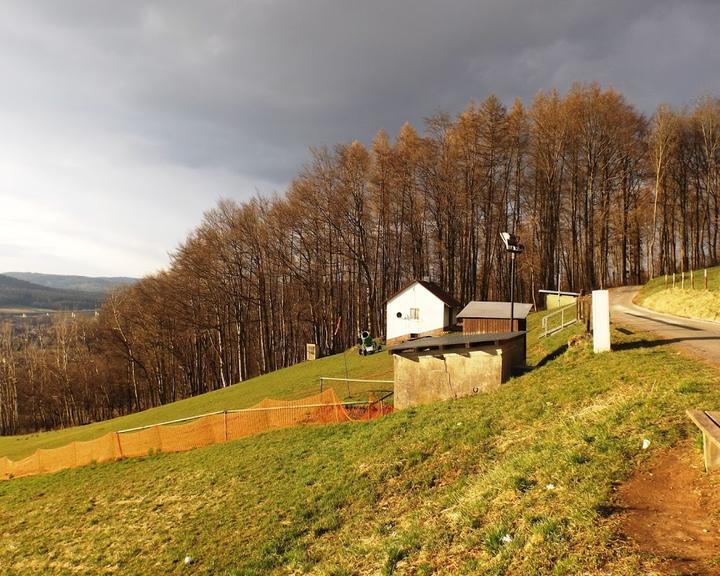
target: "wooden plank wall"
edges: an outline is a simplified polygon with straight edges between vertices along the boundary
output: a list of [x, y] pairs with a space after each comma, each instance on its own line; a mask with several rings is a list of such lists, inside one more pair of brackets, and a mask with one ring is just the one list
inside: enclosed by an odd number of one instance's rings
[[510, 319], [473, 318], [463, 318], [463, 334], [470, 334], [501, 333], [526, 329], [526, 320], [522, 319], [514, 319], [514, 330], [510, 330]]

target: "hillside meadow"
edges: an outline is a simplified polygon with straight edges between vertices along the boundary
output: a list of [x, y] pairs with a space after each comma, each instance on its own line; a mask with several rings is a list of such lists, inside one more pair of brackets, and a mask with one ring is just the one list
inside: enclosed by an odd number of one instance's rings
[[[84, 441], [98, 438], [110, 432], [150, 425], [225, 410], [248, 408], [267, 398], [286, 400], [298, 399], [319, 393], [321, 377], [352, 378], [371, 380], [393, 380], [393, 358], [384, 350], [380, 353], [364, 357], [358, 355], [356, 349], [350, 349], [345, 353], [302, 363], [241, 382], [229, 387], [133, 414], [86, 425], [38, 433], [12, 436], [0, 436], [0, 455], [16, 460], [26, 457], [39, 448], [54, 448], [76, 441]], [[528, 361], [531, 366], [560, 348], [567, 337], [568, 330], [549, 339], [538, 339], [542, 313], [532, 313], [528, 318]], [[334, 388], [339, 398], [345, 400], [364, 400], [372, 390], [392, 390], [392, 384], [384, 384], [352, 382], [349, 387], [345, 382], [332, 381], [326, 384]]]
[[[618, 532], [613, 488], [652, 455], [697, 434], [683, 413], [686, 408], [716, 406], [718, 374], [639, 334], [613, 332], [615, 352], [594, 356], [586, 342], [566, 350], [567, 333], [543, 344], [546, 355], [536, 369], [507, 383], [497, 392], [396, 413], [378, 421], [290, 429], [180, 454], [155, 456], [0, 483], [0, 573], [107, 574], [215, 574], [238, 575], [283, 574], [653, 574], [654, 559], [641, 556]], [[651, 440], [649, 450], [642, 450], [643, 439]]]
[[667, 280], [664, 275], [659, 276], [649, 282], [641, 288], [635, 300], [636, 303], [659, 312], [672, 314], [685, 317], [713, 321], [720, 321], [720, 267], [707, 268], [707, 279], [708, 289], [704, 288], [704, 270], [697, 270], [693, 272], [694, 280], [694, 288], [691, 282], [689, 273], [685, 273], [685, 282], [682, 288], [681, 273], [676, 274], [674, 288], [672, 284], [672, 275], [668, 275]]
[[[229, 387], [134, 414], [83, 426], [26, 435], [10, 436], [0, 436], [0, 455], [15, 460], [28, 456], [38, 448], [53, 448], [73, 442], [98, 438], [109, 432], [149, 425], [224, 410], [248, 408], [266, 398], [289, 400], [317, 394], [320, 388], [320, 376], [345, 378], [346, 370], [349, 378], [392, 380], [392, 358], [385, 352], [361, 358], [353, 349], [346, 353], [303, 363], [242, 382]], [[364, 399], [371, 388], [392, 388], [392, 384], [370, 384], [352, 383], [350, 387], [351, 396]], [[330, 385], [336, 390], [339, 398], [347, 398], [349, 389], [343, 382], [334, 382]]]

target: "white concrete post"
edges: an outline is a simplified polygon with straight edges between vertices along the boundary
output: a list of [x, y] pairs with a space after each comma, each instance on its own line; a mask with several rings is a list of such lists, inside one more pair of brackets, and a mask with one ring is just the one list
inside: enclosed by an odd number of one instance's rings
[[592, 293], [592, 309], [593, 331], [593, 347], [595, 353], [601, 352], [610, 351], [610, 325], [609, 302], [609, 294], [607, 290], [594, 290]]

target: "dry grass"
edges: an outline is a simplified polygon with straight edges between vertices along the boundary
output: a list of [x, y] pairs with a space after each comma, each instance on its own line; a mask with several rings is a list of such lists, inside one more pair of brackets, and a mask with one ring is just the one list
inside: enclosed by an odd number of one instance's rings
[[651, 294], [642, 300], [642, 305], [657, 311], [692, 318], [716, 321], [720, 321], [720, 291], [688, 290], [675, 289], [671, 288]]
[[695, 288], [691, 288], [689, 277], [686, 273], [685, 287], [681, 289], [680, 274], [676, 275], [675, 287], [672, 286], [672, 278], [663, 276], [656, 278], [649, 282], [641, 289], [636, 298], [637, 303], [648, 308], [661, 312], [691, 318], [716, 321], [720, 321], [720, 267], [708, 268], [708, 290], [704, 289], [703, 271], [695, 271]]
[[[716, 407], [719, 388], [718, 374], [662, 347], [650, 346], [638, 335], [613, 334], [617, 352], [595, 356], [584, 345], [571, 349], [493, 393], [401, 412], [375, 422], [286, 430], [180, 454], [162, 455], [0, 483], [0, 574], [215, 574], [238, 575], [285, 574], [351, 575], [390, 574], [595, 574], [636, 575], [653, 573], [655, 559], [644, 557], [618, 536], [613, 488], [653, 453], [696, 433], [684, 416], [685, 407]], [[641, 450], [643, 437], [653, 440], [649, 450]], [[181, 561], [187, 554], [195, 560], [188, 567]]]

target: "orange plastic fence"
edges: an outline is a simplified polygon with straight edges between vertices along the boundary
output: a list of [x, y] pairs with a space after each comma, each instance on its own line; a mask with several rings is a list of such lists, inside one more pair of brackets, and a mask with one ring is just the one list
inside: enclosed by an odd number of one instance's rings
[[366, 420], [381, 417], [393, 409], [376, 402], [346, 406], [340, 403], [334, 391], [330, 388], [317, 395], [293, 401], [286, 401], [266, 399], [249, 409], [223, 412], [204, 416], [180, 423], [167, 423], [127, 432], [114, 432], [88, 442], [75, 442], [56, 449], [40, 449], [25, 459], [14, 461], [0, 456], [0, 479], [40, 474], [91, 464], [111, 461], [123, 458], [143, 456], [156, 452], [178, 452], [231, 440], [271, 430], [301, 425]]

